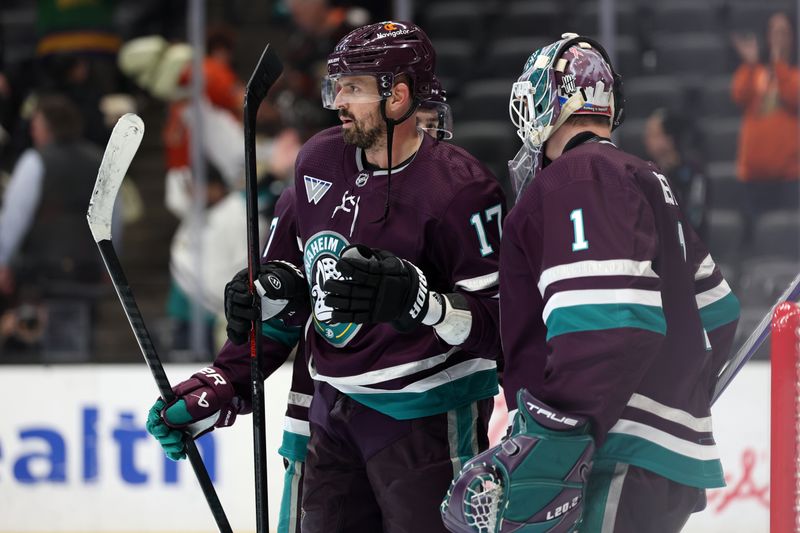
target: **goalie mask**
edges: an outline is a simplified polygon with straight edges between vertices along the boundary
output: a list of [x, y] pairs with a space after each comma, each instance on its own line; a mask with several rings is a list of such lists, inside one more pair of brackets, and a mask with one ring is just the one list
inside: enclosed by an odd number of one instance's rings
[[543, 146], [553, 133], [572, 115], [586, 114], [607, 116], [612, 130], [621, 124], [623, 117], [623, 105], [621, 77], [613, 71], [607, 53], [596, 41], [567, 32], [562, 39], [533, 52], [526, 62], [521, 75], [513, 85], [509, 103], [509, 115], [524, 145], [509, 166], [511, 180], [517, 199], [542, 166]]

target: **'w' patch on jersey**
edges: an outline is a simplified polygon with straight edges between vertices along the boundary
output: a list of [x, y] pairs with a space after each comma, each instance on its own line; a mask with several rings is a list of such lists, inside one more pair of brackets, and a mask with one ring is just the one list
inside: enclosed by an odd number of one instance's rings
[[331, 187], [332, 183], [307, 175], [304, 175], [304, 180], [308, 201], [312, 202], [316, 205]]

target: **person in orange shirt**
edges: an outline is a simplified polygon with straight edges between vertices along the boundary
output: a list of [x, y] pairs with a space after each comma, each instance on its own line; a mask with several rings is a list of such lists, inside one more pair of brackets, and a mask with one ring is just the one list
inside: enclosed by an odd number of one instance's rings
[[[244, 86], [231, 67], [234, 44], [234, 34], [227, 28], [217, 27], [209, 30], [206, 41], [206, 56], [203, 63], [205, 82], [205, 95], [213, 106], [228, 111], [241, 121], [244, 97]], [[188, 100], [181, 100], [170, 103], [168, 115], [162, 134], [166, 152], [167, 169], [189, 167], [189, 148], [188, 129], [182, 117], [185, 108], [190, 104]], [[191, 74], [188, 67], [181, 77], [180, 84], [189, 86]]]
[[733, 43], [742, 60], [742, 64], [733, 75], [732, 98], [743, 110], [737, 161], [737, 176], [742, 185], [745, 215], [745, 242], [752, 238], [754, 224], [759, 216], [767, 210], [798, 207], [798, 179], [800, 175], [800, 123], [798, 117], [800, 82], [800, 70], [792, 64], [793, 29], [787, 13], [777, 12], [769, 18], [766, 38], [768, 55], [766, 63], [760, 62], [758, 41], [754, 35], [733, 35]]

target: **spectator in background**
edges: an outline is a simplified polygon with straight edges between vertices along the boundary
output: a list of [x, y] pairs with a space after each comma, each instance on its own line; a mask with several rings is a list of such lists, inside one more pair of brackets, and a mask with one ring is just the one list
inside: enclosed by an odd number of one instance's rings
[[770, 17], [767, 30], [767, 58], [760, 62], [758, 41], [754, 35], [733, 35], [733, 43], [742, 61], [733, 78], [732, 93], [734, 102], [743, 109], [743, 117], [738, 149], [737, 176], [743, 185], [745, 225], [745, 243], [751, 243], [757, 218], [767, 210], [798, 207], [798, 177], [800, 173], [800, 163], [798, 109], [798, 92], [800, 88], [800, 73], [792, 61], [793, 31], [788, 15], [779, 11]]
[[367, 22], [364, 18], [370, 16], [364, 10], [333, 6], [330, 0], [286, 0], [293, 28], [286, 45], [284, 72], [276, 87], [277, 91], [276, 103], [284, 123], [300, 130], [301, 137], [306, 138], [321, 130], [338, 124], [336, 116], [328, 113], [319, 106], [320, 90], [322, 80], [327, 73], [327, 58], [330, 51], [341, 38], [354, 28]]
[[[206, 55], [203, 64], [205, 79], [205, 96], [213, 108], [220, 111], [226, 111], [240, 123], [242, 114], [244, 97], [244, 86], [233, 70], [232, 63], [234, 44], [233, 32], [226, 27], [220, 26], [210, 29], [207, 34]], [[170, 104], [167, 118], [162, 134], [165, 147], [168, 169], [175, 169], [189, 166], [189, 128], [184, 116], [191, 104], [187, 98], [191, 74], [188, 64], [172, 97], [176, 100]]]
[[697, 128], [684, 116], [672, 110], [661, 108], [655, 110], [647, 119], [644, 134], [644, 143], [647, 154], [670, 180], [673, 190], [678, 197], [680, 207], [700, 238], [705, 241], [707, 237], [708, 180], [705, 170], [705, 162], [702, 155], [703, 141]]
[[59, 0], [36, 0], [36, 26], [39, 39], [37, 45], [36, 54], [40, 62], [42, 78], [37, 89], [65, 94], [78, 106], [84, 118], [84, 131], [87, 139], [99, 145], [106, 144], [109, 132], [105, 125], [98, 105], [105, 95], [116, 92], [119, 87], [119, 76], [116, 64], [117, 53], [122, 42], [114, 26], [113, 20], [116, 0], [67, 1]]
[[[42, 96], [31, 118], [31, 136], [35, 146], [23, 153], [15, 166], [0, 209], [0, 297], [8, 307], [18, 304], [20, 309], [41, 303], [54, 294], [63, 294], [77, 284], [97, 284], [102, 281], [104, 269], [86, 221], [86, 211], [102, 156], [98, 148], [82, 138], [82, 117], [75, 105], [63, 95]], [[86, 297], [86, 291], [78, 291], [76, 298]], [[15, 322], [6, 316], [5, 324]]]
[[[190, 325], [192, 317], [192, 302], [198, 302], [203, 310], [207, 336], [204, 340], [204, 348], [208, 353], [192, 354], [196, 357], [206, 357], [217, 350], [221, 344], [215, 341], [215, 330], [217, 319], [224, 316], [223, 297], [224, 287], [234, 274], [246, 266], [247, 250], [245, 237], [247, 232], [244, 195], [238, 191], [231, 191], [217, 169], [209, 164], [207, 174], [205, 210], [198, 237], [190, 212], [193, 190], [192, 182], [188, 174], [182, 192], [186, 199], [180, 203], [188, 209], [180, 214], [181, 223], [173, 237], [170, 249], [170, 270], [172, 281], [167, 303], [167, 313], [171, 321], [171, 359], [179, 358], [177, 352], [190, 350]], [[202, 268], [198, 268], [195, 244], [195, 238], [199, 238], [202, 252], [201, 261]]]
[[294, 166], [297, 155], [305, 139], [301, 138], [297, 130], [293, 128], [283, 128], [275, 137], [271, 138], [257, 136], [257, 142], [260, 146], [257, 150], [258, 196], [259, 214], [271, 220], [278, 199], [284, 190], [292, 185], [294, 178]]
[[98, 146], [104, 146], [108, 140], [110, 130], [107, 126], [100, 106], [103, 98], [107, 92], [101, 89], [101, 85], [97, 81], [95, 64], [90, 56], [78, 53], [62, 53], [41, 58], [43, 76], [34, 90], [35, 93], [59, 93], [67, 97], [78, 109], [81, 115], [83, 123], [83, 134], [86, 139]]
[[23, 153], [15, 167], [0, 212], [0, 293], [7, 295], [12, 293], [17, 282], [38, 283], [37, 276], [53, 280], [95, 282], [100, 280], [103, 270], [96, 247], [84, 218], [102, 156], [102, 151], [82, 138], [82, 120], [78, 109], [65, 97], [58, 95], [41, 97], [32, 118], [30, 131], [35, 147]]

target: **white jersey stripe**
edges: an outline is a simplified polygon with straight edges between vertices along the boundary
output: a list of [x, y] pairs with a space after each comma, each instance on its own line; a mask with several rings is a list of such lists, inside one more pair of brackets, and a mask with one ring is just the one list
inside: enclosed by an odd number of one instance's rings
[[719, 460], [719, 454], [715, 444], [703, 445], [688, 441], [675, 436], [663, 431], [641, 423], [624, 419], [620, 419], [609, 431], [609, 433], [623, 434], [644, 439], [675, 453], [695, 459], [704, 461]]
[[458, 281], [454, 284], [458, 287], [470, 292], [475, 292], [499, 285], [499, 272], [494, 272], [485, 275]]
[[633, 276], [651, 278], [659, 278], [653, 270], [651, 261], [639, 261], [619, 259], [601, 261], [589, 260], [555, 266], [544, 270], [540, 276], [538, 286], [540, 292], [543, 296], [546, 289], [550, 284], [567, 279], [602, 276]]
[[695, 281], [698, 281], [710, 277], [713, 273], [715, 266], [716, 266], [714, 261], [709, 253], [703, 260], [695, 273], [694, 277]]
[[288, 432], [300, 435], [306, 436], [310, 436], [310, 429], [309, 422], [307, 421], [297, 419], [286, 416], [284, 419], [284, 424], [283, 429]]
[[598, 289], [596, 290], [579, 290], [558, 292], [549, 298], [542, 314], [544, 323], [555, 309], [582, 305], [603, 304], [636, 304], [662, 308], [661, 294], [657, 291], [634, 289]]
[[444, 362], [454, 353], [460, 348], [454, 346], [448, 352], [421, 360], [367, 372], [358, 375], [341, 377], [331, 377], [318, 374], [313, 364], [313, 357], [308, 366], [311, 375], [315, 380], [328, 382], [338, 388], [338, 384], [357, 385], [367, 385], [384, 382], [414, 374], [434, 367]]
[[338, 390], [346, 394], [371, 394], [420, 393], [425, 392], [445, 384], [481, 371], [496, 369], [496, 362], [488, 359], [472, 359], [455, 365], [433, 375], [410, 384], [402, 389], [385, 389], [373, 388], [350, 383], [348, 378], [330, 378], [319, 374], [314, 370], [310, 368], [312, 378], [319, 381], [328, 382]]
[[710, 416], [698, 418], [685, 411], [667, 406], [640, 394], [634, 393], [629, 401], [627, 405], [647, 412], [669, 421], [682, 425], [694, 431], [712, 433], [712, 420]]
[[727, 282], [723, 279], [717, 286], [709, 290], [696, 295], [696, 301], [699, 310], [720, 300], [732, 292]]

